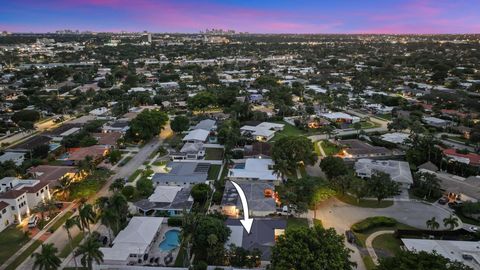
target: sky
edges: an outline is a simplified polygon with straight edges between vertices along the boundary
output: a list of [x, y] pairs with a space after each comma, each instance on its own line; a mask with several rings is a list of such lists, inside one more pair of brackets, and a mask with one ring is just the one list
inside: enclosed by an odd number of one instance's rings
[[21, 32], [51, 32], [62, 29], [115, 32], [124, 31], [174, 32], [195, 33], [210, 28], [232, 29], [240, 32], [261, 33], [346, 33], [405, 34], [480, 33], [480, 0], [264, 0], [0, 0], [0, 31]]

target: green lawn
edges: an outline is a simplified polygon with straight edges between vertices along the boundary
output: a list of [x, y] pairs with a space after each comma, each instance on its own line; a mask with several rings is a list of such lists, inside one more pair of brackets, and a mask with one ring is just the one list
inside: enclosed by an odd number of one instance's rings
[[319, 143], [321, 142], [317, 141], [313, 143], [314, 150], [317, 155], [318, 156], [322, 156], [322, 154], [320, 150]]
[[208, 176], [208, 180], [217, 180], [219, 173], [220, 173], [221, 165], [211, 165], [209, 169]]
[[118, 165], [120, 167], [122, 167], [126, 165], [133, 157], [132, 156], [128, 156], [124, 158]]
[[64, 224], [66, 220], [72, 216], [72, 212], [70, 211], [69, 211], [66, 213], [55, 222], [49, 229], [50, 230], [55, 231], [59, 228]]
[[308, 220], [305, 218], [300, 218], [290, 217], [288, 218], [287, 219], [287, 230], [292, 228], [301, 227], [308, 227]]
[[327, 156], [331, 156], [336, 154], [340, 152], [341, 151], [341, 147], [327, 140], [323, 140], [321, 144], [321, 148], [322, 147], [324, 151]]
[[30, 240], [24, 233], [24, 232], [17, 227], [13, 225], [3, 230], [0, 234], [0, 265], [2, 264], [17, 251], [26, 243]]
[[81, 232], [80, 231], [77, 235], [72, 238], [72, 245], [68, 244], [62, 249], [58, 255], [61, 258], [65, 258], [72, 252], [72, 248], [75, 249], [80, 243], [83, 239], [84, 238], [84, 234]]
[[14, 270], [30, 256], [31, 256], [36, 249], [42, 244], [42, 242], [38, 240], [37, 240], [27, 248], [9, 265], [4, 269], [7, 270]]
[[205, 160], [222, 160], [223, 158], [223, 154], [224, 150], [221, 148], [206, 148], [205, 153]]
[[[398, 229], [418, 229], [402, 223], [397, 222], [396, 226], [390, 227], [376, 227], [365, 231], [361, 233], [353, 232], [355, 234], [357, 243], [360, 247], [365, 247], [365, 242], [369, 235], [375, 232], [383, 230], [392, 230], [394, 231]], [[388, 248], [390, 250], [396, 250], [400, 248], [399, 242], [397, 241], [389, 243], [385, 243], [385, 241], [389, 241], [393, 240], [386, 238], [381, 238], [377, 242], [378, 247]], [[361, 257], [362, 258], [368, 270], [372, 270], [376, 268], [370, 256], [366, 255]], [[376, 237], [372, 243], [375, 248], [375, 242]], [[393, 234], [389, 236], [393, 238]]]
[[300, 136], [305, 135], [305, 131], [303, 131], [294, 126], [283, 121], [279, 121], [274, 123], [278, 123], [283, 124], [285, 125], [283, 130], [281, 131], [276, 132], [274, 136], [270, 141], [273, 142], [279, 139], [280, 138], [287, 136]]
[[344, 194], [346, 195], [337, 195], [337, 197], [340, 201], [353, 205], [360, 207], [369, 208], [384, 208], [389, 207], [393, 205], [393, 201], [391, 200], [384, 200], [379, 203], [375, 200], [369, 200], [361, 199], [358, 203], [357, 199], [352, 196], [348, 194]]
[[400, 239], [395, 238], [393, 234], [384, 234], [376, 237], [372, 242], [372, 247], [377, 250], [381, 250], [385, 252], [390, 256], [394, 256], [395, 255], [401, 251], [400, 247], [402, 243]]
[[85, 179], [79, 182], [74, 183], [71, 190], [70, 199], [87, 198], [97, 193], [103, 186], [106, 182], [107, 178], [111, 175], [111, 172], [106, 170], [99, 170], [101, 169], [95, 171], [92, 175], [90, 175]]
[[383, 120], [388, 120], [388, 121], [392, 120], [392, 114], [389, 113], [385, 114], [379, 114], [374, 116]]
[[132, 173], [128, 178], [128, 182], [133, 182], [137, 177], [139, 175], [144, 171], [140, 169], [138, 169]]
[[378, 125], [372, 122], [368, 121], [362, 121], [361, 123], [360, 121], [362, 129], [368, 129], [378, 127]]

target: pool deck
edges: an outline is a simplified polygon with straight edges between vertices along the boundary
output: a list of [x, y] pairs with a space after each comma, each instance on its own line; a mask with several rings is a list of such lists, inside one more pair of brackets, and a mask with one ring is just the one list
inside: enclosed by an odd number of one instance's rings
[[177, 256], [179, 252], [180, 246], [177, 247], [169, 251], [161, 251], [159, 247], [161, 242], [165, 239], [165, 233], [168, 231], [172, 230], [176, 230], [181, 231], [181, 228], [177, 227], [172, 227], [165, 225], [160, 229], [160, 230], [157, 238], [154, 243], [153, 243], [149, 252], [149, 258], [155, 258], [160, 257], [159, 261], [160, 265], [164, 265], [164, 259], [171, 253], [173, 257], [172, 263], [169, 265], [173, 265]]

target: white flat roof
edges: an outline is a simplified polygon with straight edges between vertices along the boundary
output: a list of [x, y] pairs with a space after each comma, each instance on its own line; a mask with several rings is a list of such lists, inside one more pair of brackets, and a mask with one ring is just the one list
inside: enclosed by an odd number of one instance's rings
[[200, 141], [205, 141], [207, 138], [210, 132], [202, 129], [197, 129], [190, 131], [183, 139], [183, 141], [195, 140]]
[[330, 119], [358, 119], [358, 117], [354, 116], [352, 116], [348, 114], [341, 112], [333, 112], [331, 113], [327, 113], [321, 114], [321, 116]]
[[[421, 251], [430, 252], [436, 251], [438, 254], [451, 260], [460, 262], [473, 268], [474, 269], [478, 269], [478, 264], [480, 264], [480, 242], [474, 241], [462, 241], [440, 240], [416, 239], [403, 239], [402, 237], [402, 241], [407, 249], [411, 251]], [[473, 256], [473, 260], [465, 260], [463, 257], [464, 254]]]
[[177, 194], [182, 188], [183, 187], [175, 186], [157, 186], [154, 192], [148, 199], [149, 201], [154, 202], [165, 202], [172, 203]]
[[126, 228], [120, 232], [114, 240], [112, 248], [101, 248], [101, 250], [104, 254], [104, 261], [126, 261], [130, 254], [143, 254], [148, 252], [148, 248], [155, 238], [162, 224], [164, 218], [160, 217], [133, 217]]
[[274, 162], [270, 159], [256, 159], [250, 158], [252, 159], [246, 159], [245, 163], [245, 167], [242, 169], [230, 169], [228, 176], [235, 178], [250, 178], [262, 180], [278, 180], [278, 176], [274, 172], [273, 170], [269, 169], [269, 166], [274, 165]]

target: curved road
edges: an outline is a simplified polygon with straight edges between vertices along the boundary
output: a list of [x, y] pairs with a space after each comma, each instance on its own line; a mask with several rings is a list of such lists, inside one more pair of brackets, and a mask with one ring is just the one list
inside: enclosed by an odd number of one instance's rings
[[[335, 198], [333, 198], [319, 204], [316, 211], [316, 218], [321, 220], [324, 228], [334, 228], [340, 234], [344, 235], [347, 230], [355, 223], [369, 217], [378, 216], [384, 216], [391, 217], [402, 223], [406, 224], [410, 226], [419, 228], [426, 229], [426, 221], [433, 217], [441, 221], [445, 218], [450, 216], [451, 212], [441, 207], [425, 203], [414, 201], [395, 201], [393, 206], [385, 208], [363, 208], [347, 204]], [[356, 247], [345, 241], [347, 247], [354, 251], [351, 255], [352, 260], [358, 264], [357, 269], [366, 269], [361, 258], [360, 252]], [[445, 228], [441, 223], [439, 229]], [[459, 227], [464, 226], [460, 221]]]

